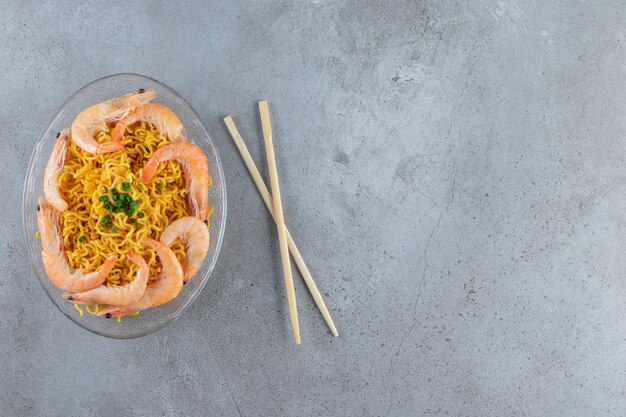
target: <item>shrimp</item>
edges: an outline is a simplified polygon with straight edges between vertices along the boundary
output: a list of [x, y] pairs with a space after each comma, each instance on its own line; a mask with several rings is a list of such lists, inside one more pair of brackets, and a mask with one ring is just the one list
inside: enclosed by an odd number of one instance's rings
[[129, 315], [146, 309], [164, 304], [170, 301], [176, 297], [182, 289], [183, 281], [183, 270], [175, 255], [168, 246], [158, 241], [148, 238], [143, 238], [142, 243], [156, 251], [162, 265], [162, 271], [156, 281], [149, 284], [140, 300], [132, 304], [119, 307], [112, 306], [106, 307], [97, 314], [108, 317]]
[[160, 238], [161, 242], [169, 246], [175, 239], [179, 239], [185, 243], [187, 251], [186, 255], [186, 259], [183, 265], [184, 277], [184, 282], [189, 281], [196, 273], [200, 268], [208, 251], [210, 242], [209, 232], [206, 224], [200, 220], [194, 217], [183, 217], [170, 224], [163, 232]]
[[207, 220], [208, 214], [208, 184], [209, 178], [207, 158], [201, 148], [193, 143], [186, 142], [178, 142], [166, 145], [156, 150], [146, 164], [143, 170], [142, 181], [147, 184], [153, 177], [159, 163], [171, 160], [175, 160], [180, 164], [185, 176], [186, 183], [186, 187], [189, 192], [189, 203], [195, 217], [203, 221]]
[[114, 152], [122, 149], [124, 145], [121, 141], [110, 141], [99, 144], [92, 136], [99, 131], [108, 131], [107, 122], [112, 122], [117, 121], [125, 117], [136, 107], [145, 104], [154, 99], [156, 95], [155, 91], [151, 90], [146, 91], [142, 89], [137, 92], [129, 94], [96, 104], [88, 108], [79, 114], [72, 123], [71, 132], [72, 139], [76, 145], [86, 152], [93, 154]]
[[112, 141], [122, 141], [124, 137], [126, 127], [138, 121], [146, 121], [155, 126], [161, 133], [166, 135], [171, 142], [186, 140], [183, 125], [171, 109], [159, 103], [148, 103], [134, 109], [129, 115], [118, 121], [112, 133]]
[[142, 297], [146, 289], [149, 273], [149, 269], [144, 259], [137, 252], [131, 251], [126, 255], [130, 261], [139, 267], [136, 277], [131, 283], [123, 286], [107, 286], [103, 285], [87, 291], [73, 294], [66, 296], [67, 299], [79, 304], [104, 304], [118, 306], [125, 306], [136, 302]]
[[67, 202], [61, 196], [58, 183], [58, 175], [62, 172], [65, 160], [67, 149], [67, 145], [70, 135], [70, 129], [66, 128], [57, 135], [57, 140], [48, 161], [44, 174], [44, 195], [50, 205], [59, 212], [66, 210], [68, 206]]
[[42, 248], [42, 260], [48, 277], [54, 286], [69, 292], [77, 292], [86, 291], [96, 287], [103, 283], [106, 279], [117, 260], [116, 256], [110, 256], [96, 272], [85, 272], [81, 270], [76, 270], [68, 264], [63, 248], [63, 239], [59, 227], [59, 214], [44, 198], [40, 197], [38, 201], [38, 225], [41, 236]]

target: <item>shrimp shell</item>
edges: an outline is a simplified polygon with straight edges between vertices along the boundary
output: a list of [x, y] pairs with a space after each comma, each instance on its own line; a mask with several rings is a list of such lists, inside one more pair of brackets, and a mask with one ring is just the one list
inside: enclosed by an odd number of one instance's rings
[[58, 178], [62, 171], [65, 164], [65, 160], [67, 151], [67, 144], [70, 137], [70, 129], [66, 127], [59, 135], [48, 160], [44, 174], [44, 195], [49, 204], [53, 206], [57, 211], [62, 212], [68, 208], [68, 204], [62, 197], [59, 189]]
[[184, 277], [184, 282], [189, 281], [197, 272], [200, 268], [207, 254], [210, 243], [210, 237], [207, 225], [196, 217], [183, 217], [170, 224], [163, 232], [160, 238], [161, 242], [169, 246], [174, 240], [179, 239], [186, 245], [186, 258], [183, 265]]
[[42, 249], [42, 260], [48, 277], [52, 284], [59, 288], [69, 292], [80, 292], [89, 290], [102, 284], [106, 279], [117, 260], [116, 256], [110, 256], [96, 272], [86, 272], [82, 270], [77, 270], [73, 268], [68, 264], [63, 248], [63, 241], [60, 230], [59, 221], [59, 214], [44, 198], [40, 197], [38, 201], [38, 225], [41, 237]]
[[180, 164], [185, 176], [186, 183], [186, 187], [189, 192], [189, 203], [195, 217], [203, 221], [207, 220], [208, 214], [208, 195], [209, 181], [208, 162], [206, 156], [200, 147], [190, 142], [182, 141], [163, 146], [155, 151], [144, 167], [142, 178], [143, 183], [148, 183], [152, 179], [156, 172], [159, 163], [172, 160], [176, 160]]
[[156, 281], [149, 284], [140, 300], [133, 304], [120, 307], [111, 306], [103, 309], [97, 315], [116, 316], [121, 316], [133, 314], [135, 312], [164, 304], [170, 301], [176, 297], [182, 289], [183, 281], [183, 270], [175, 255], [168, 246], [158, 241], [148, 238], [143, 238], [142, 243], [156, 251], [163, 268], [159, 277]]
[[140, 268], [139, 269], [135, 278], [131, 283], [123, 286], [107, 286], [103, 285], [87, 291], [66, 296], [68, 300], [81, 304], [104, 304], [124, 307], [122, 306], [131, 305], [140, 299], [145, 292], [149, 274], [149, 269], [144, 259], [137, 252], [131, 251], [127, 254], [128, 259]]
[[94, 138], [94, 134], [100, 131], [108, 131], [107, 122], [115, 122], [127, 116], [134, 108], [147, 103], [156, 97], [156, 92], [152, 90], [145, 91], [140, 89], [138, 92], [115, 98], [96, 104], [86, 109], [79, 114], [72, 123], [71, 132], [72, 139], [76, 145], [86, 152], [93, 154], [114, 152], [122, 149], [124, 145], [121, 141], [110, 141], [102, 143], [98, 143]]
[[166, 135], [171, 142], [175, 142], [185, 140], [185, 133], [183, 125], [174, 112], [167, 106], [157, 103], [148, 103], [134, 109], [129, 115], [118, 121], [111, 135], [113, 141], [122, 141], [124, 137], [126, 127], [138, 121], [145, 121], [155, 126], [162, 134]]

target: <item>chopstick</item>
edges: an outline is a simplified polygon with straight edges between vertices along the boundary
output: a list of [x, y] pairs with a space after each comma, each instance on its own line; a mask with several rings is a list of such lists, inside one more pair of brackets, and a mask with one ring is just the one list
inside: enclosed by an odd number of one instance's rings
[[288, 302], [289, 311], [296, 344], [301, 344], [296, 300], [286, 234], [277, 170], [273, 146], [272, 131], [269, 113], [269, 109], [267, 101], [261, 101], [259, 104], [259, 109], [268, 165], [273, 198], [273, 204], [275, 216], [275, 222], [277, 226], [280, 250]]
[[[289, 250], [316, 304], [333, 335], [337, 338], [338, 332], [321, 294], [300, 252], [287, 227], [285, 227]], [[231, 116], [228, 116], [223, 119], [229, 132], [239, 151], [253, 179], [262, 198], [272, 217], [275, 219], [275, 215], [272, 203], [273, 199], [250, 154], [245, 143], [238, 130]]]

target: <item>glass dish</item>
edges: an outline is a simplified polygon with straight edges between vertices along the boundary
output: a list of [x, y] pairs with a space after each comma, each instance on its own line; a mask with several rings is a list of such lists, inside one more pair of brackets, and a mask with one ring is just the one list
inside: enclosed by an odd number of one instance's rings
[[[97, 80], [85, 86], [72, 95], [62, 106], [47, 127], [35, 146], [30, 159], [24, 187], [22, 205], [23, 225], [28, 253], [36, 275], [45, 292], [60, 311], [69, 319], [83, 328], [100, 335], [120, 339], [140, 337], [154, 332], [177, 319], [183, 312], [197, 297], [207, 282], [216, 264], [222, 242], [225, 229], [227, 200], [223, 171], [219, 155], [198, 115], [188, 102], [178, 93], [166, 85], [148, 77], [136, 74], [115, 74]], [[89, 315], [86, 311], [82, 318], [71, 302], [62, 298], [63, 291], [53, 286], [47, 277], [41, 258], [41, 242], [35, 237], [38, 230], [36, 209], [38, 196], [43, 196], [43, 177], [48, 158], [56, 139], [56, 134], [64, 128], [69, 127], [77, 114], [93, 104], [140, 89], [154, 89], [157, 93], [157, 97], [154, 101], [168, 106], [174, 111], [184, 125], [188, 139], [200, 146], [207, 156], [212, 185], [209, 189], [209, 204], [214, 207], [210, 220], [210, 247], [203, 265], [195, 277], [184, 286], [180, 294], [173, 300], [159, 307], [144, 311], [136, 316], [123, 318], [119, 323], [115, 318], [109, 319]]]

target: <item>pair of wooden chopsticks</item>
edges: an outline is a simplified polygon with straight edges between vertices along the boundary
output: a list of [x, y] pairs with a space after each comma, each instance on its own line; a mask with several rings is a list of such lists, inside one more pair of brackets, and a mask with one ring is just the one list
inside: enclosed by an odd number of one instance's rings
[[270, 193], [255, 164], [231, 116], [227, 116], [223, 119], [231, 136], [235, 143], [267, 207], [277, 225], [283, 270], [288, 300], [289, 311], [296, 344], [300, 344], [300, 335], [296, 301], [289, 256], [290, 251], [314, 300], [333, 335], [337, 337], [338, 333], [330, 314], [307, 266], [284, 222], [281, 198], [273, 146], [272, 130], [269, 113], [269, 107], [267, 101], [260, 101], [259, 109], [268, 163], [272, 193]]

